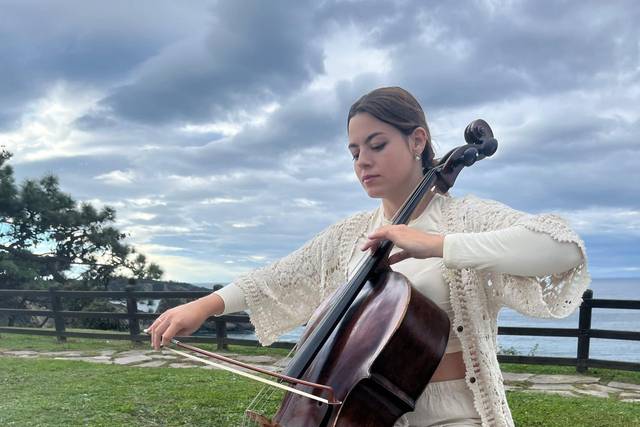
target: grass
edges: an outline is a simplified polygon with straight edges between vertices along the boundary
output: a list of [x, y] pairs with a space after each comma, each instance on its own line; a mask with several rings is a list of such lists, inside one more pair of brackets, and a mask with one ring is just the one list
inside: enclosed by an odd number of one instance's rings
[[[154, 426], [210, 425], [223, 427], [239, 425], [242, 414], [251, 399], [261, 387], [252, 382], [222, 371], [197, 369], [157, 368], [134, 368], [122, 366], [100, 365], [77, 361], [1, 357], [0, 362], [0, 390], [4, 391], [0, 403], [0, 426], [127, 426], [131, 425]], [[572, 398], [515, 391], [507, 394], [510, 407], [518, 426], [615, 426], [640, 425], [640, 405], [608, 399], [586, 397]], [[51, 337], [29, 336], [2, 334], [0, 338], [0, 349], [49, 351], [80, 350], [91, 352], [106, 349], [127, 350], [141, 347], [127, 342], [69, 338], [67, 343], [59, 344]], [[564, 374], [575, 375], [575, 368], [567, 367], [503, 364], [503, 370], [509, 372], [525, 372], [541, 374]], [[588, 374], [601, 378], [601, 382], [618, 381], [640, 384], [640, 373], [599, 369], [590, 369]], [[284, 355], [286, 350], [232, 346], [230, 351], [234, 353]], [[273, 411], [279, 399], [273, 398], [267, 403]]]
[[[503, 372], [523, 373], [544, 374], [581, 375], [577, 373], [575, 367], [566, 366], [518, 364], [501, 364], [501, 368]], [[606, 383], [613, 381], [636, 384], [640, 384], [640, 372], [634, 371], [627, 371], [607, 369], [597, 368], [589, 368], [585, 375], [593, 377], [598, 377], [602, 383]]]
[[[0, 401], [0, 425], [5, 426], [168, 426], [189, 425], [236, 426], [240, 424], [241, 417], [252, 396], [258, 392], [260, 386], [229, 373], [199, 369], [137, 368], [59, 360], [2, 358], [0, 362], [0, 387], [3, 391], [3, 397]], [[270, 404], [274, 408], [277, 400], [272, 400]]]

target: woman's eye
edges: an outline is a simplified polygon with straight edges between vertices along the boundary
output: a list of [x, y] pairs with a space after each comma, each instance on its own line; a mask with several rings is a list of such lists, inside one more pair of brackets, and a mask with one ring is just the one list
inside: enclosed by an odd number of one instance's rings
[[382, 143], [371, 147], [374, 151], [381, 151], [386, 145], [386, 143]]
[[353, 155], [352, 153], [352, 158], [354, 161], [358, 159], [358, 153], [354, 153]]

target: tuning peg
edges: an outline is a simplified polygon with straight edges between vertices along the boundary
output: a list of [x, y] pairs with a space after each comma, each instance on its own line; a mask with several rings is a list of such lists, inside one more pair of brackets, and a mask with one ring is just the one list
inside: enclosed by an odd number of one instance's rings
[[465, 150], [463, 155], [461, 159], [459, 160], [466, 166], [470, 166], [474, 164], [478, 158], [478, 150], [474, 147], [470, 147]]

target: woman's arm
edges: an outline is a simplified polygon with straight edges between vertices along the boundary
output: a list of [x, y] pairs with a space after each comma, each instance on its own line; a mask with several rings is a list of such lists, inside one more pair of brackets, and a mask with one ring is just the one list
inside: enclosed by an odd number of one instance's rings
[[248, 308], [243, 290], [234, 283], [231, 283], [213, 293], [221, 298], [224, 304], [224, 310], [220, 313], [216, 313], [216, 315], [222, 315], [247, 310]]
[[530, 230], [522, 226], [515, 225], [507, 228], [492, 231], [473, 233], [455, 233], [449, 234], [444, 238], [443, 259], [446, 266], [453, 269], [469, 268], [499, 273], [503, 273], [521, 276], [540, 276], [563, 273], [579, 265], [584, 261], [579, 246], [571, 242], [560, 242], [553, 239], [550, 235]]

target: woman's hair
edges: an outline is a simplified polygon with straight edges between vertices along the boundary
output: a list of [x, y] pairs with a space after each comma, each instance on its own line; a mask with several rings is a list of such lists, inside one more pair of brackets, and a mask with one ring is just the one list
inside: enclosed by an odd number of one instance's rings
[[348, 115], [347, 128], [350, 121], [356, 114], [365, 112], [370, 114], [379, 120], [389, 124], [396, 128], [405, 135], [409, 136], [416, 128], [421, 127], [425, 129], [427, 138], [426, 144], [422, 154], [422, 161], [423, 173], [434, 165], [434, 152], [432, 147], [430, 131], [426, 121], [425, 114], [417, 100], [407, 91], [399, 87], [386, 87], [376, 89], [366, 94], [356, 101], [351, 107]]

